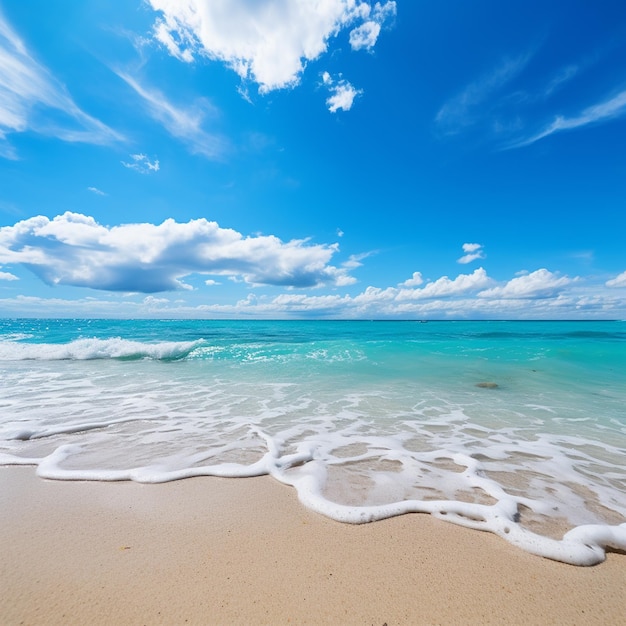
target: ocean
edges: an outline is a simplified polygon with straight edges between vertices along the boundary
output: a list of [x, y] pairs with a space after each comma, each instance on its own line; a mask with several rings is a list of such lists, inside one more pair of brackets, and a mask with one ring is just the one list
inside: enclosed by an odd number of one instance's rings
[[443, 520], [492, 533], [531, 553], [581, 566], [603, 561], [606, 549], [626, 551], [626, 322], [384, 321], [267, 321], [21, 319], [0, 321], [0, 465], [32, 465], [43, 479], [162, 482], [198, 476], [246, 477], [268, 475], [295, 488], [302, 505], [340, 522], [364, 523], [408, 513], [428, 513]]

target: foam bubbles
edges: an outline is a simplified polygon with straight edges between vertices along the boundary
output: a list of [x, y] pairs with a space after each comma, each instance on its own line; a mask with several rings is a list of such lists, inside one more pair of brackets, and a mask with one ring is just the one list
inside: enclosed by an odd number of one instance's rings
[[[598, 385], [598, 364], [573, 378], [567, 362], [563, 374], [545, 362], [547, 350], [543, 345], [533, 354], [501, 364], [506, 351], [498, 347], [495, 369], [486, 362], [482, 343], [475, 358], [465, 343], [460, 358], [448, 345], [422, 353], [418, 344], [355, 341], [281, 340], [194, 338], [181, 341], [144, 341], [112, 336], [105, 338], [75, 338], [63, 343], [31, 343], [29, 338], [0, 342], [0, 464], [34, 465], [41, 477], [64, 480], [127, 480], [156, 483], [196, 476], [246, 477], [268, 475], [294, 488], [304, 506], [343, 523], [366, 523], [397, 515], [419, 512], [471, 528], [491, 532], [528, 552], [582, 566], [602, 561], [607, 549], [626, 550], [626, 432], [622, 417], [626, 391], [619, 385]], [[498, 387], [475, 385], [492, 380]]]
[[68, 360], [83, 360], [106, 359], [137, 360], [145, 358], [160, 360], [176, 360], [185, 358], [195, 349], [202, 345], [202, 341], [186, 342], [163, 342], [147, 343], [127, 340], [117, 337], [109, 339], [85, 338], [61, 344], [46, 344], [24, 343], [13, 340], [0, 342], [0, 361], [40, 360], [45, 361]]

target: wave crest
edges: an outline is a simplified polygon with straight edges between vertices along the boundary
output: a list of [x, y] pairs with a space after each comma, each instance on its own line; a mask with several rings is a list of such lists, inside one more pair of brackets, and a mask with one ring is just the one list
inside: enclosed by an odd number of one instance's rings
[[84, 338], [61, 344], [40, 344], [20, 343], [12, 341], [0, 342], [0, 360], [9, 361], [38, 360], [46, 361], [65, 360], [90, 360], [101, 359], [134, 360], [148, 359], [170, 361], [184, 359], [194, 350], [203, 344], [203, 340], [183, 342], [164, 342], [148, 343], [126, 340], [119, 337], [105, 339], [91, 338]]

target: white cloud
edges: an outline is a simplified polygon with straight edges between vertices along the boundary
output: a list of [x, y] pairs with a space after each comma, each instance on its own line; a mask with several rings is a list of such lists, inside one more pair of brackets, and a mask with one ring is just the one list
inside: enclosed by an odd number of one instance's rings
[[13, 274], [12, 274], [8, 272], [0, 271], [0, 280], [7, 281], [12, 281], [19, 280], [19, 278]]
[[208, 274], [239, 278], [249, 284], [307, 288], [325, 285], [344, 285], [353, 282], [346, 270], [328, 264], [338, 249], [337, 245], [310, 244], [307, 240], [282, 241], [274, 236], [244, 236], [236, 231], [222, 228], [216, 223], [200, 219], [181, 224], [169, 219], [158, 225], [143, 223], [107, 227], [99, 224], [91, 217], [68, 212], [51, 220], [43, 216], [34, 217], [0, 229], [0, 263], [21, 263], [49, 285], [62, 284], [105, 290], [149, 293], [190, 288], [181, 279], [191, 274]]
[[158, 160], [150, 161], [148, 157], [144, 154], [140, 153], [138, 154], [130, 154], [132, 161], [129, 162], [121, 161], [122, 165], [128, 169], [132, 169], [142, 174], [147, 174], [159, 171], [160, 165]]
[[483, 267], [477, 269], [471, 274], [461, 274], [452, 280], [445, 276], [427, 284], [425, 287], [411, 290], [407, 289], [401, 290], [398, 295], [398, 300], [406, 300], [449, 297], [483, 289], [494, 282], [488, 276]]
[[626, 270], [613, 279], [606, 281], [605, 285], [608, 287], [626, 287]]
[[561, 277], [545, 269], [539, 269], [529, 274], [512, 279], [503, 286], [497, 286], [479, 293], [478, 297], [489, 298], [519, 299], [534, 298], [552, 298], [559, 294], [563, 289], [571, 284], [575, 279], [571, 279], [566, 276]]
[[395, 17], [397, 9], [395, 1], [388, 1], [381, 5], [379, 2], [375, 3], [373, 10], [369, 12], [369, 5], [364, 5], [368, 7], [363, 12], [363, 17], [369, 19], [350, 31], [349, 38], [350, 45], [353, 50], [359, 50], [363, 49], [370, 51], [373, 49], [378, 39], [381, 29], [385, 22]]
[[411, 278], [406, 280], [398, 285], [404, 287], [412, 288], [421, 285], [424, 281], [421, 272], [414, 272]]
[[330, 112], [335, 112], [339, 110], [348, 111], [351, 109], [355, 98], [363, 92], [354, 88], [351, 84], [345, 82], [332, 87], [334, 93], [327, 99], [326, 103]]
[[464, 243], [462, 246], [463, 251], [467, 253], [471, 253], [475, 252], [479, 250], [483, 247], [482, 244], [472, 243]]
[[[199, 55], [223, 62], [245, 80], [251, 80], [258, 84], [260, 93], [297, 85], [308, 61], [315, 60], [327, 51], [328, 41], [345, 28], [351, 28], [353, 47], [371, 49], [377, 38], [376, 28], [396, 12], [395, 2], [376, 3], [373, 9], [370, 2], [362, 0], [318, 0], [316, 2], [273, 0], [148, 0], [154, 10], [161, 12], [154, 27], [154, 37], [174, 56], [184, 62], [191, 62]], [[363, 25], [369, 23], [376, 25], [359, 30]]]
[[216, 286], [222, 284], [212, 279], [209, 279], [204, 281], [207, 286]]
[[223, 156], [226, 149], [226, 141], [217, 134], [212, 134], [204, 130], [203, 125], [208, 115], [215, 115], [217, 110], [205, 99], [197, 99], [191, 107], [182, 107], [173, 105], [162, 93], [157, 90], [143, 86], [136, 79], [121, 71], [116, 71], [117, 75], [125, 81], [145, 102], [149, 113], [155, 120], [161, 124], [170, 135], [186, 144], [190, 151], [195, 154], [200, 154], [211, 159], [218, 159]]
[[482, 259], [486, 258], [483, 248], [482, 244], [472, 243], [465, 243], [462, 247], [466, 254], [457, 260], [458, 263], [463, 264], [467, 264], [473, 261], [478, 259]]
[[97, 195], [104, 196], [108, 195], [103, 191], [95, 187], [91, 186], [86, 188], [88, 189], [87, 190]]
[[[16, 152], [6, 139], [7, 134], [31, 131], [44, 135], [51, 136], [69, 142], [81, 142], [95, 144], [108, 144], [116, 141], [120, 141], [124, 138], [100, 121], [84, 112], [75, 102], [64, 86], [43, 66], [36, 61], [0, 11], [0, 156], [12, 159], [18, 158]], [[58, 118], [59, 110], [64, 116], [62, 123], [53, 120]]]
[[[626, 294], [586, 280], [572, 280], [550, 296], [540, 291], [533, 297], [502, 297], [496, 294], [488, 298], [484, 292], [477, 294], [459, 288], [453, 294], [441, 289], [441, 297], [405, 299], [405, 290], [391, 287], [383, 288], [370, 286], [355, 295], [344, 293], [322, 293], [316, 296], [310, 293], [289, 291], [270, 296], [267, 291], [260, 290], [242, 297], [236, 296], [232, 303], [206, 303], [206, 293], [199, 289], [179, 292], [176, 300], [146, 295], [139, 292], [114, 294], [110, 293], [104, 298], [87, 297], [75, 300], [50, 299], [27, 296], [0, 299], [0, 315], [15, 317], [32, 315], [38, 311], [45, 311], [46, 316], [69, 317], [83, 316], [88, 317], [225, 318], [275, 318], [406, 319], [626, 319]], [[457, 282], [457, 288], [469, 277], [454, 282], [444, 277], [429, 284], [442, 286]], [[215, 298], [220, 291], [215, 288]]]
[[372, 19], [378, 23], [381, 24], [395, 17], [397, 12], [397, 6], [395, 1], [387, 1], [382, 4], [380, 2], [376, 2], [372, 14]]
[[589, 107], [585, 109], [577, 116], [568, 118], [563, 116], [557, 116], [553, 122], [546, 128], [542, 131], [526, 139], [516, 142], [508, 147], [513, 148], [523, 147], [530, 145], [542, 139], [559, 132], [581, 128], [593, 124], [602, 123], [626, 115], [626, 89], [605, 101]]
[[164, 305], [170, 305], [170, 300], [166, 298], [157, 298], [153, 296], [146, 296], [141, 303], [149, 307], [156, 307]]
[[365, 49], [370, 50], [374, 47], [378, 38], [381, 28], [380, 24], [372, 21], [369, 21], [364, 23], [350, 32], [349, 40], [353, 50]]
[[357, 96], [362, 95], [363, 91], [355, 89], [352, 85], [340, 77], [339, 79], [333, 79], [328, 72], [324, 72], [322, 76], [323, 83], [328, 89], [331, 94], [326, 100], [326, 104], [330, 112], [334, 113], [339, 110], [348, 111], [352, 108], [354, 101]]

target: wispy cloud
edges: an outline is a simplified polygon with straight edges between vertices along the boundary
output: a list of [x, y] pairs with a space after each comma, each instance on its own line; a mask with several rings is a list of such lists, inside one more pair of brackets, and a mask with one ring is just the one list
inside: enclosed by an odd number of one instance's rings
[[437, 113], [435, 119], [436, 127], [442, 136], [466, 136], [471, 132], [485, 140], [497, 141], [497, 149], [506, 150], [524, 147], [561, 132], [570, 131], [608, 122], [626, 116], [626, 91], [623, 86], [605, 99], [585, 108], [580, 107], [579, 113], [571, 115], [552, 115], [552, 121], [541, 126], [540, 120], [550, 119], [548, 108], [554, 100], [554, 95], [575, 79], [579, 79], [591, 62], [587, 60], [565, 64], [546, 73], [541, 84], [535, 83], [530, 89], [520, 86], [525, 75], [524, 70], [537, 55], [538, 50], [532, 50], [526, 54], [505, 58], [490, 71], [466, 86], [460, 93], [443, 104]]
[[565, 84], [575, 77], [578, 73], [580, 69], [578, 65], [571, 64], [559, 70], [557, 74], [552, 78], [542, 93], [541, 96], [545, 99], [549, 98]]
[[462, 92], [445, 103], [437, 113], [435, 120], [440, 130], [445, 134], [455, 134], [466, 128], [475, 124], [478, 120], [483, 118], [490, 109], [488, 105], [489, 100], [507, 84], [521, 73], [529, 61], [532, 55], [526, 54], [513, 59], [505, 58], [490, 72], [466, 86]]
[[138, 154], [131, 154], [130, 156], [132, 160], [129, 162], [125, 161], [121, 161], [122, 165], [127, 168], [134, 170], [142, 174], [146, 174], [158, 172], [160, 168], [160, 164], [158, 158], [151, 162], [145, 154], [140, 153]]
[[91, 187], [87, 187], [87, 190], [97, 195], [102, 196], [106, 196], [107, 194], [103, 191], [97, 188], [97, 187], [89, 186]]
[[[123, 140], [122, 136], [97, 119], [84, 112], [75, 102], [64, 86], [52, 76], [48, 69], [37, 62], [0, 11], [0, 156], [11, 159], [19, 158], [13, 147], [6, 139], [9, 134], [30, 131], [69, 142], [79, 142], [95, 144], [106, 144]], [[59, 111], [63, 114], [62, 121], [57, 121]]]
[[184, 143], [192, 153], [201, 155], [211, 159], [219, 159], [223, 157], [227, 147], [226, 141], [218, 135], [207, 132], [203, 127], [208, 114], [215, 114], [215, 109], [206, 99], [198, 99], [192, 107], [175, 106], [159, 90], [141, 85], [137, 79], [122, 71], [116, 71], [117, 75], [127, 83], [143, 100], [151, 117], [161, 124], [170, 135]]
[[584, 109], [579, 115], [572, 117], [557, 116], [552, 123], [540, 132], [525, 139], [520, 140], [508, 146], [508, 148], [518, 148], [530, 145], [553, 134], [565, 131], [572, 130], [595, 124], [604, 123], [609, 121], [626, 115], [626, 90], [604, 101]]

